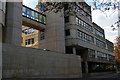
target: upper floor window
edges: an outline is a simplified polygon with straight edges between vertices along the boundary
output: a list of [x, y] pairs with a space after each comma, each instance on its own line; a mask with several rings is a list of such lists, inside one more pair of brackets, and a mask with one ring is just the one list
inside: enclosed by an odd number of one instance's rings
[[95, 50], [89, 49], [88, 50], [88, 57], [95, 58]]
[[76, 12], [83, 16], [85, 18], [89, 20], [93, 20], [92, 19], [91, 15], [90, 15], [81, 8], [77, 6], [76, 5], [75, 12]]
[[95, 33], [96, 35], [104, 38], [104, 34], [99, 31], [95, 29]]
[[65, 23], [69, 22], [69, 16], [66, 16], [65, 19]]
[[34, 38], [30, 38], [32, 39], [27, 39], [25, 42], [26, 45], [34, 44]]
[[46, 16], [42, 14], [41, 14], [38, 12], [26, 7], [27, 6], [23, 6], [23, 8], [22, 15], [34, 20], [44, 24], [46, 24]]
[[107, 54], [99, 51], [97, 51], [97, 58], [102, 59], [107, 59]]
[[87, 23], [84, 21], [76, 17], [76, 24], [82, 28], [88, 31], [93, 31], [92, 26]]
[[29, 28], [29, 29], [22, 30], [23, 33], [27, 34], [34, 33], [35, 30], [33, 28]]
[[79, 37], [84, 40], [94, 43], [94, 38], [91, 36], [79, 30], [77, 30], [78, 37]]
[[96, 45], [98, 45], [98, 46], [106, 48], [106, 46], [105, 42], [101, 41], [97, 39], [96, 40]]
[[65, 35], [68, 36], [70, 35], [70, 29], [66, 29], [68, 30], [65, 30]]

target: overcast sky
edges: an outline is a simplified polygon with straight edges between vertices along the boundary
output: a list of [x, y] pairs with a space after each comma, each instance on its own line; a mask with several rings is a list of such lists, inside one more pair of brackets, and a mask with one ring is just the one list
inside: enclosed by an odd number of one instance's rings
[[[95, 10], [93, 11], [92, 12], [92, 21], [96, 23], [100, 26], [105, 30], [105, 35], [106, 39], [110, 40], [110, 41], [114, 42], [114, 40], [118, 34], [117, 30], [113, 31], [111, 27], [111, 25], [113, 25], [118, 19], [118, 13], [116, 9], [116, 11], [114, 10], [103, 12], [99, 10]], [[23, 4], [34, 9], [35, 9], [36, 3], [37, 5], [38, 0], [23, 0]]]

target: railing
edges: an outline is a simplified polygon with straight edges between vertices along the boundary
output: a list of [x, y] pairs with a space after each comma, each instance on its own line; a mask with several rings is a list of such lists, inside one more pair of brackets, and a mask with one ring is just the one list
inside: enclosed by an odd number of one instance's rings
[[45, 25], [46, 23], [46, 15], [40, 13], [30, 8], [23, 5], [22, 14], [24, 16], [33, 20], [41, 23]]

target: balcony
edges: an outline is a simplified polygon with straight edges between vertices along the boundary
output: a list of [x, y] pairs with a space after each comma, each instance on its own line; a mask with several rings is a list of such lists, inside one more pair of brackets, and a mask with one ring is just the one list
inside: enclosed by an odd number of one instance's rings
[[39, 29], [44, 29], [46, 24], [46, 15], [40, 13], [28, 7], [23, 5], [22, 12], [22, 17], [23, 15], [22, 22], [23, 20], [23, 25], [27, 26], [37, 29], [41, 30]]

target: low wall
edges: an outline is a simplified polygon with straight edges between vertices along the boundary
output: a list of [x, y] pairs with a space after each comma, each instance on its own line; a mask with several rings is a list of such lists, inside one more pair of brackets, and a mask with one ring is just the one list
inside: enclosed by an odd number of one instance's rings
[[16, 46], [5, 44], [3, 44], [3, 58], [2, 56], [3, 62], [2, 66], [3, 68], [3, 72], [2, 74], [3, 78], [75, 78], [82, 77], [81, 64], [81, 58], [78, 56], [67, 54], [58, 53], [49, 51], [44, 51], [44, 50], [28, 48], [24, 47]]

